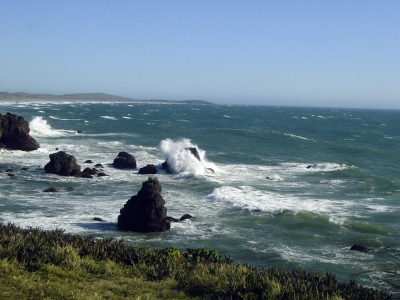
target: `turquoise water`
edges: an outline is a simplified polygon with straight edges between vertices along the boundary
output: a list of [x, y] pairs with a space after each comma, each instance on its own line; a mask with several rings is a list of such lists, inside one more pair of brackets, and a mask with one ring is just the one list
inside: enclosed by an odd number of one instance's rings
[[[375, 253], [360, 253], [348, 250], [354, 244], [360, 244], [379, 252], [400, 252], [400, 177], [399, 164], [400, 142], [400, 110], [374, 110], [249, 106], [104, 103], [82, 103], [4, 102], [0, 105], [0, 113], [10, 112], [22, 116], [30, 122], [31, 133], [42, 147], [32, 152], [0, 151], [0, 221], [47, 229], [63, 228], [66, 232], [103, 237], [123, 238], [127, 243], [138, 246], [160, 247], [175, 246], [183, 250], [189, 247], [210, 247], [225, 255], [231, 255], [234, 260], [257, 266], [291, 268], [302, 267], [314, 272], [332, 272], [341, 280], [348, 280], [354, 273], [381, 268], [382, 258]], [[146, 176], [136, 174], [138, 170], [117, 170], [110, 165], [120, 150], [134, 154], [139, 168], [151, 163], [160, 166], [166, 157], [174, 159], [176, 174], [166, 174], [161, 170], [158, 176], [169, 215], [177, 218], [186, 213], [193, 215], [194, 219], [172, 224], [171, 232], [144, 234], [117, 231], [116, 224], [119, 211], [130, 197], [138, 192]], [[90, 179], [61, 177], [45, 173], [42, 168], [49, 160], [49, 154], [56, 152], [55, 147], [75, 156], [82, 169], [100, 162], [109, 176]], [[199, 149], [202, 159], [201, 163], [190, 156], [181, 155], [180, 149], [193, 145]], [[48, 186], [58, 188], [58, 193], [43, 193]], [[10, 179], [4, 171], [8, 168], [13, 168], [15, 177]], [[367, 285], [377, 284], [372, 278], [361, 278]], [[94, 222], [92, 217], [100, 217], [107, 222], [102, 223]], [[84, 164], [89, 158], [94, 164]], [[215, 174], [206, 169], [213, 168]]]

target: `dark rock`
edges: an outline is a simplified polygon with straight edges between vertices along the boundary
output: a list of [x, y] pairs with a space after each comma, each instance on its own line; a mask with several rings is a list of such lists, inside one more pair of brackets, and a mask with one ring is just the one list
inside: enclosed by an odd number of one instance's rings
[[159, 232], [171, 229], [170, 228], [170, 224], [166, 217], [167, 209], [165, 206], [165, 201], [161, 195], [161, 186], [157, 178], [148, 177], [148, 181], [142, 183], [142, 188], [136, 195], [131, 197], [120, 211], [120, 215], [118, 217], [118, 228], [122, 230], [141, 232]]
[[178, 222], [179, 220], [175, 218], [168, 216], [166, 218], [168, 222]]
[[104, 220], [103, 219], [98, 217], [94, 217], [93, 220], [94, 221], [104, 222]]
[[97, 168], [103, 168], [103, 165], [99, 163], [94, 166]]
[[7, 169], [6, 172], [13, 172], [13, 170], [11, 169]]
[[53, 188], [55, 187], [51, 187], [49, 188], [44, 190], [44, 192], [57, 192], [57, 189]]
[[7, 148], [13, 150], [33, 151], [40, 147], [37, 141], [29, 135], [30, 130], [29, 128], [29, 124], [23, 117], [8, 113], [4, 115], [0, 113], [0, 143], [3, 148]]
[[11, 178], [15, 177], [15, 175], [11, 173], [6, 174]]
[[82, 134], [84, 132], [80, 130], [77, 131], [78, 134]]
[[107, 174], [103, 172], [99, 172], [98, 175], [98, 177], [109, 176]]
[[28, 167], [22, 167], [21, 170], [28, 170]]
[[113, 163], [115, 168], [121, 169], [130, 168], [136, 168], [136, 161], [134, 157], [134, 156], [126, 152], [120, 152], [116, 158], [115, 158]]
[[59, 152], [49, 155], [50, 159], [50, 163], [46, 164], [44, 168], [47, 173], [57, 174], [63, 176], [78, 176], [80, 172], [81, 167], [76, 162], [76, 160], [74, 156], [68, 154], [63, 151], [59, 151]]
[[179, 220], [179, 221], [183, 221], [187, 219], [190, 219], [195, 218], [189, 214], [184, 214]]
[[83, 163], [91, 163], [89, 164], [94, 163], [90, 160], [87, 160]]
[[60, 148], [55, 148], [56, 151], [60, 150], [58, 149]]
[[155, 166], [153, 164], [149, 164], [144, 167], [140, 168], [138, 174], [157, 174], [157, 170]]
[[83, 174], [81, 173], [86, 173], [90, 175], [94, 175], [98, 173], [97, 169], [95, 168], [86, 168], [80, 173]]
[[[184, 148], [180, 151], [189, 151], [197, 160], [201, 161], [200, 156], [198, 152], [197, 148], [193, 147], [186, 147], [188, 148]], [[167, 158], [163, 164], [162, 162], [162, 168], [167, 171], [165, 172], [170, 174], [175, 172], [175, 170], [173, 169], [168, 161], [168, 159]], [[213, 171], [212, 168], [211, 170]]]
[[172, 167], [170, 165], [167, 160], [166, 161], [162, 163], [162, 167], [166, 172], [167, 173], [171, 174], [175, 172], [174, 171]]
[[197, 159], [200, 161], [201, 161], [200, 156], [198, 152], [197, 148], [193, 147], [187, 147], [189, 148], [184, 148], [185, 150], [189, 150], [195, 157]]
[[215, 171], [211, 168], [206, 168], [205, 170], [208, 172], [212, 173], [210, 174], [215, 174]]
[[356, 245], [354, 245], [349, 249], [353, 251], [364, 252], [369, 252], [369, 249], [367, 247], [360, 245], [354, 244]]

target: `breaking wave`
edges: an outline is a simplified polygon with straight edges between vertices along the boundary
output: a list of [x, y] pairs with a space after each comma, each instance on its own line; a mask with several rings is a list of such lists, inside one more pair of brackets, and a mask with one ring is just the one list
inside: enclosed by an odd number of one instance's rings
[[30, 134], [34, 137], [60, 137], [69, 135], [69, 134], [73, 133], [73, 131], [61, 130], [52, 129], [50, 125], [49, 124], [48, 125], [46, 120], [39, 116], [40, 117], [35, 117], [29, 122]]

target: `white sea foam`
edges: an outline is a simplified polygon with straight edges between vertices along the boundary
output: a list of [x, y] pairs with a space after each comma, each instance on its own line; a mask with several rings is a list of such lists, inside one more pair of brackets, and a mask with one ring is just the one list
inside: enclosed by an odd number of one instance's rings
[[83, 120], [81, 119], [68, 119], [60, 118], [52, 116], [49, 116], [49, 118], [57, 120], [70, 121], [74, 121]]
[[292, 134], [285, 133], [286, 136], [290, 136], [296, 138], [307, 140], [313, 140], [315, 139], [311, 139], [296, 135]]
[[117, 120], [117, 118], [112, 116], [101, 116], [101, 118], [113, 120]]
[[[205, 168], [210, 167], [205, 162], [205, 151], [201, 150], [198, 146], [192, 143], [190, 139], [183, 139], [176, 141], [169, 139], [165, 139], [160, 142], [159, 147], [159, 155], [165, 157], [172, 169], [177, 173], [185, 172], [189, 173], [198, 174], [205, 174]], [[184, 148], [197, 148], [201, 161], [198, 160], [190, 151]]]
[[60, 130], [52, 129], [50, 125], [46, 123], [48, 122], [42, 118], [44, 117], [35, 117], [29, 122], [30, 134], [34, 137], [63, 137], [75, 133], [74, 131]]

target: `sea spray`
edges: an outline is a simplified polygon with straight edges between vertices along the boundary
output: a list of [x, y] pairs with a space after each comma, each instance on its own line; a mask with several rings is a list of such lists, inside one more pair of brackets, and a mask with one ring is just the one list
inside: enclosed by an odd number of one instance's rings
[[35, 137], [61, 137], [66, 136], [69, 134], [73, 133], [72, 131], [62, 130], [58, 130], [52, 129], [52, 128], [43, 117], [39, 116], [35, 116], [29, 123], [30, 130], [30, 134]]
[[[205, 155], [205, 151], [199, 149], [197, 145], [193, 144], [190, 139], [183, 139], [176, 141], [167, 138], [167, 139], [161, 141], [159, 147], [159, 154], [166, 157], [166, 160], [173, 171], [177, 173], [186, 172], [196, 174], [205, 174], [205, 167], [203, 163]], [[199, 160], [186, 148], [196, 148], [199, 154], [200, 160]]]

